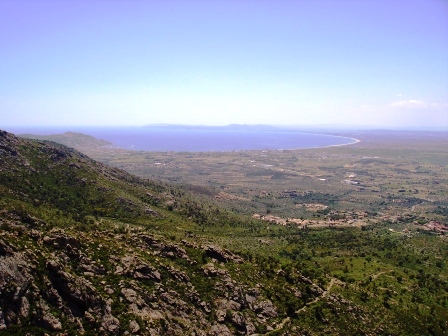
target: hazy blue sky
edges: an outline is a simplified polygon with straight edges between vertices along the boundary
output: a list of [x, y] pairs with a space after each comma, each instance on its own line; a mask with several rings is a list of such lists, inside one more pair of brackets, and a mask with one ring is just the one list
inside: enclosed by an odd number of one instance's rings
[[221, 125], [234, 123], [307, 125], [314, 124], [344, 124], [386, 126], [444, 126], [448, 129], [448, 0], [374, 0], [216, 1], [189, 1], [85, 0], [43, 1], [0, 0], [0, 126], [36, 125], [141, 125], [154, 123], [201, 124]]

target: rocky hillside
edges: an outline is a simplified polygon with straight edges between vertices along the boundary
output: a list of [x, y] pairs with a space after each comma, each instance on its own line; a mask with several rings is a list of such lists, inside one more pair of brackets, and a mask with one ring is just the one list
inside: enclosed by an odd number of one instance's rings
[[[54, 143], [18, 139], [11, 134], [0, 132], [1, 169], [0, 174], [1, 201], [0, 224], [0, 329], [5, 334], [42, 333], [95, 334], [145, 334], [150, 335], [171, 334], [175, 335], [196, 334], [251, 334], [275, 330], [287, 316], [286, 311], [278, 307], [269, 299], [263, 282], [257, 283], [256, 278], [246, 281], [246, 272], [258, 272], [256, 266], [248, 262], [244, 272], [240, 269], [245, 262], [243, 258], [217, 246], [189, 237], [179, 242], [174, 242], [163, 235], [149, 234], [151, 226], [172, 219], [167, 211], [156, 205], [164, 201], [174, 201], [163, 194], [166, 187], [137, 179], [123, 172], [95, 162], [75, 151]], [[312, 293], [319, 294], [317, 286]]]
[[[52, 142], [21, 139], [0, 130], [0, 335], [79, 335], [173, 335], [336, 334], [345, 335], [399, 333], [407, 324], [382, 305], [368, 305], [357, 299], [357, 289], [338, 279], [326, 276], [317, 263], [310, 269], [306, 262], [311, 259], [305, 250], [293, 249], [281, 236], [278, 243], [284, 248], [283, 259], [274, 255], [275, 232], [270, 229], [270, 239], [260, 242], [273, 256], [247, 252], [254, 246], [231, 251], [219, 245], [220, 232], [254, 232], [265, 224], [243, 219], [199, 201], [192, 196], [164, 184], [142, 180], [94, 161], [76, 151]], [[427, 329], [428, 321], [412, 323], [408, 328], [417, 334]], [[438, 308], [431, 314], [441, 321], [445, 310]], [[294, 254], [303, 256], [296, 262], [284, 262]], [[432, 329], [436, 332], [444, 329], [443, 322]], [[296, 240], [301, 237], [293, 231], [291, 236]], [[222, 241], [231, 243], [237, 235]], [[386, 304], [394, 306], [393, 299]], [[376, 302], [373, 295], [369, 302]]]

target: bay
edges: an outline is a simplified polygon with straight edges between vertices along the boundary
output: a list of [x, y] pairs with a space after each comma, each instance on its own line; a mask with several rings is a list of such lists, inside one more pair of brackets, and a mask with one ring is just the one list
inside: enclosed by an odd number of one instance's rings
[[277, 150], [315, 148], [342, 145], [354, 143], [356, 139], [345, 137], [321, 134], [307, 133], [294, 130], [271, 127], [246, 127], [237, 125], [233, 127], [181, 126], [123, 127], [47, 127], [35, 128], [25, 127], [8, 130], [17, 134], [29, 133], [43, 135], [58, 134], [71, 131], [87, 134], [110, 142], [115, 146], [122, 148], [145, 151], [162, 151], [185, 152], [216, 151], [263, 150]]

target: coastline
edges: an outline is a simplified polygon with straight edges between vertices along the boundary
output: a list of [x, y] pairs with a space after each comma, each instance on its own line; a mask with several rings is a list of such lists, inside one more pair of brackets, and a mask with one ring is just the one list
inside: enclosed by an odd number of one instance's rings
[[361, 142], [362, 141], [356, 138], [340, 136], [336, 136], [339, 137], [341, 137], [354, 140], [353, 142], [345, 144], [330, 145], [322, 147], [319, 148], [322, 148], [335, 147], [351, 145], [356, 144]]
[[[294, 150], [298, 150], [319, 149], [324, 148], [344, 146], [351, 145], [361, 142], [359, 139], [350, 137], [329, 134], [317, 133], [303, 132], [297, 131], [297, 133], [304, 134], [309, 134], [309, 135], [326, 137], [346, 139], [352, 142], [337, 144], [326, 145], [320, 146], [321, 145], [304, 147], [282, 148], [256, 148], [248, 149], [244, 148], [232, 149], [217, 149], [209, 150], [211, 149], [199, 150], [169, 150], [167, 151], [174, 152], [190, 152], [194, 153], [201, 152], [228, 152], [251, 151], [271, 151]], [[128, 147], [124, 147], [118, 146], [118, 148], [130, 150], [142, 151], [147, 152], [163, 152], [167, 150], [160, 150], [136, 149], [134, 147], [135, 145]], [[271, 129], [266, 131], [262, 131], [259, 133], [271, 132]], [[282, 132], [285, 130], [281, 130], [278, 132]]]
[[319, 133], [299, 132], [300, 133], [305, 134], [309, 134], [325, 136], [337, 137], [340, 138], [349, 139], [353, 140], [353, 142], [341, 144], [328, 145], [324, 146], [313, 147], [303, 148], [282, 149], [276, 149], [279, 150], [295, 150], [312, 149], [316, 149], [334, 147], [344, 146], [356, 144], [361, 142], [361, 140], [356, 138], [337, 135]]

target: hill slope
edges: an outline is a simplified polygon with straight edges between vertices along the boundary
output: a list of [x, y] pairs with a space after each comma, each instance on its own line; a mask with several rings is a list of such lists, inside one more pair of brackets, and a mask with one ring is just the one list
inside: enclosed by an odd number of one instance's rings
[[[447, 332], [447, 283], [444, 264], [436, 262], [440, 256], [446, 257], [446, 241], [437, 236], [406, 242], [380, 227], [367, 230], [299, 230], [291, 228], [271, 227], [267, 224], [245, 219], [214, 207], [212, 203], [165, 184], [140, 179], [92, 160], [76, 151], [52, 142], [21, 139], [0, 130], [0, 334], [9, 335], [66, 333], [70, 335], [125, 334], [158, 335], [308, 334], [442, 334]], [[217, 243], [233, 246], [231, 252]], [[423, 262], [414, 269], [413, 259]], [[423, 244], [427, 247], [423, 254], [418, 248]]]

